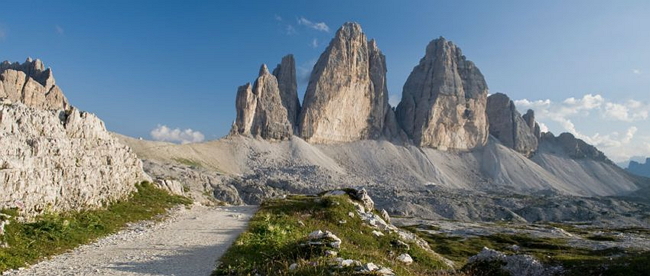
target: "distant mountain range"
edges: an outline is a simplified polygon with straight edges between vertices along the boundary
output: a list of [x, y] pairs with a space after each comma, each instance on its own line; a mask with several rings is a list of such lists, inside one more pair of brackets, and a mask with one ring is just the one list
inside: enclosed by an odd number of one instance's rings
[[633, 160], [629, 162], [629, 166], [625, 169], [629, 172], [640, 176], [650, 177], [650, 158], [646, 158], [645, 163], [641, 163]]

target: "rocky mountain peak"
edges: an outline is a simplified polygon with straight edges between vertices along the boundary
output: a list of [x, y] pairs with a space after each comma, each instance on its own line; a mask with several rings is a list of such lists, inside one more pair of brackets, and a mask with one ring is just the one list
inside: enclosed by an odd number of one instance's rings
[[374, 41], [368, 41], [359, 24], [350, 22], [344, 24], [338, 31], [323, 54], [322, 53], [312, 72], [299, 119], [300, 135], [309, 142], [324, 143], [347, 142], [366, 139], [374, 139], [382, 137], [389, 110], [386, 83], [386, 71], [385, 58]]
[[67, 109], [69, 106], [68, 102], [60, 88], [57, 86], [51, 69], [46, 69], [42, 61], [38, 59], [34, 60], [28, 58], [25, 62], [21, 64], [17, 62], [13, 63], [5, 61], [0, 64], [0, 99], [4, 99], [10, 102], [21, 102], [29, 106], [44, 109]]
[[502, 144], [530, 157], [538, 149], [538, 138], [535, 134], [534, 112], [530, 109], [524, 117], [517, 111], [513, 101], [506, 95], [499, 92], [488, 97], [486, 110], [488, 118], [490, 134], [500, 140]]
[[417, 146], [429, 147], [441, 149], [455, 149], [466, 150], [486, 145], [488, 134], [488, 125], [485, 111], [488, 88], [483, 76], [480, 71], [472, 62], [467, 60], [458, 47], [451, 42], [441, 37], [430, 42], [426, 48], [425, 55], [413, 70], [403, 88], [402, 99], [397, 108], [397, 119], [406, 133]]
[[277, 79], [283, 105], [287, 111], [288, 119], [295, 131], [297, 122], [301, 107], [297, 90], [296, 70], [295, 61], [293, 55], [290, 54], [284, 57], [283, 56], [281, 63], [273, 70], [273, 74]]
[[276, 140], [282, 140], [290, 138], [293, 134], [293, 128], [288, 118], [287, 109], [283, 106], [280, 89], [276, 77], [270, 73], [266, 65], [262, 64], [259, 71], [259, 75], [253, 85], [249, 83], [238, 88], [236, 99], [237, 118], [231, 132], [265, 139]]

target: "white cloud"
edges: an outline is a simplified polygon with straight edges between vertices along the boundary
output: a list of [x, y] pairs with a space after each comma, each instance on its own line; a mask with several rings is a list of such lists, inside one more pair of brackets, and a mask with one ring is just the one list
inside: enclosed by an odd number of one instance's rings
[[[643, 137], [635, 137], [639, 129], [635, 126], [630, 126], [630, 123], [647, 120], [650, 109], [649, 104], [634, 100], [615, 102], [598, 95], [587, 94], [580, 98], [571, 97], [559, 102], [554, 102], [548, 99], [531, 101], [527, 99], [513, 101], [520, 110], [533, 109], [535, 113], [542, 132], [547, 132], [549, 123], [560, 127], [562, 132], [568, 132], [580, 139], [601, 149], [611, 158], [615, 160], [625, 160], [631, 156], [642, 154], [650, 154], [650, 149], [642, 145]], [[579, 120], [583, 126], [590, 126], [607, 132], [603, 134], [599, 132], [587, 134], [574, 125], [573, 119]], [[604, 121], [619, 122], [617, 123], [604, 123]]]
[[291, 25], [287, 25], [285, 30], [287, 35], [292, 35], [297, 34], [297, 32], [295, 28]]
[[538, 122], [538, 124], [540, 128], [540, 130], [542, 133], [550, 131], [549, 130], [549, 129], [547, 125], [541, 122]]
[[281, 21], [279, 22], [283, 21], [283, 18], [280, 16], [276, 14], [275, 13], [274, 18], [276, 21]]
[[65, 31], [61, 26], [57, 25], [55, 25], [55, 30], [57, 34], [62, 35], [63, 35]]
[[313, 22], [303, 17], [301, 17], [297, 20], [298, 24], [298, 25], [302, 25], [312, 29], [325, 32], [329, 32], [330, 28], [323, 22]]
[[638, 69], [634, 69], [632, 70], [633, 74], [640, 75], [642, 74], [642, 71]]
[[201, 142], [206, 138], [201, 132], [190, 129], [181, 130], [180, 128], [171, 129], [165, 125], [159, 125], [149, 133], [152, 138], [157, 141], [161, 141], [185, 144], [188, 143]]
[[316, 38], [314, 38], [311, 43], [311, 45], [310, 43], [311, 47], [316, 48], [319, 46], [318, 39]]

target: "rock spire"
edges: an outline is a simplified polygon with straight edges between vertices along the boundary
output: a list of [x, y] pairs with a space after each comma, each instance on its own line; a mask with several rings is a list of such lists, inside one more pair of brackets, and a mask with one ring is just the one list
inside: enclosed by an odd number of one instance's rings
[[536, 125], [539, 132], [539, 127], [534, 120], [534, 113], [530, 109], [523, 118], [516, 108], [514, 104], [507, 95], [500, 93], [496, 93], [488, 97], [486, 110], [489, 122], [489, 128], [490, 134], [500, 140], [502, 144], [530, 157], [538, 149], [538, 137], [535, 132]]
[[13, 63], [5, 61], [0, 64], [0, 100], [14, 103], [19, 102], [23, 103], [28, 106], [43, 109], [67, 109], [69, 106], [68, 102], [60, 88], [56, 84], [52, 72], [50, 68], [45, 69], [44, 65], [39, 59], [33, 60], [29, 58], [22, 64], [17, 62]]
[[444, 150], [451, 149], [468, 150], [485, 145], [488, 137], [488, 123], [485, 111], [487, 98], [488, 88], [483, 76], [478, 68], [472, 62], [468, 61], [457, 46], [443, 38], [439, 38], [430, 42], [426, 49], [425, 55], [409, 76], [403, 88], [402, 100], [397, 109], [397, 120], [413, 143], [418, 146], [435, 148]]

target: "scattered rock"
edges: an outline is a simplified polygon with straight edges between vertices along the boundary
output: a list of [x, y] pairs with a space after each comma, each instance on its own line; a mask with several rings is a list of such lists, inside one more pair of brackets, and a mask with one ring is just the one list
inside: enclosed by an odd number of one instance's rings
[[316, 230], [308, 235], [309, 240], [308, 245], [313, 246], [328, 246], [337, 249], [339, 249], [341, 245], [342, 240], [328, 230], [324, 232], [320, 230]]
[[293, 263], [289, 266], [289, 270], [296, 270], [298, 268], [298, 264], [297, 263]]
[[382, 209], [381, 211], [381, 215], [382, 217], [387, 223], [391, 223], [391, 219], [388, 213], [385, 209]]
[[412, 258], [409, 254], [405, 253], [400, 255], [397, 258], [397, 260], [407, 265], [409, 265], [413, 263], [413, 259]]
[[327, 250], [324, 252], [326, 257], [336, 257], [338, 254], [338, 252], [331, 250]]
[[483, 248], [483, 250], [478, 254], [469, 258], [466, 267], [470, 267], [475, 264], [480, 263], [493, 263], [501, 265], [502, 270], [514, 276], [536, 276], [557, 275], [561, 275], [564, 271], [562, 267], [546, 267], [540, 262], [532, 256], [528, 255], [507, 255], [501, 252], [487, 248]]
[[384, 236], [384, 233], [381, 232], [376, 230], [373, 230], [372, 233], [374, 236], [379, 237]]
[[365, 188], [361, 188], [361, 189], [354, 190], [351, 194], [351, 196], [355, 199], [360, 201], [363, 203], [363, 207], [370, 212], [370, 211], [374, 210], [374, 202], [370, 196], [369, 197], [368, 193]]
[[410, 250], [410, 246], [406, 243], [400, 240], [393, 240], [392, 242], [391, 240], [391, 245], [399, 249], [406, 251]]

